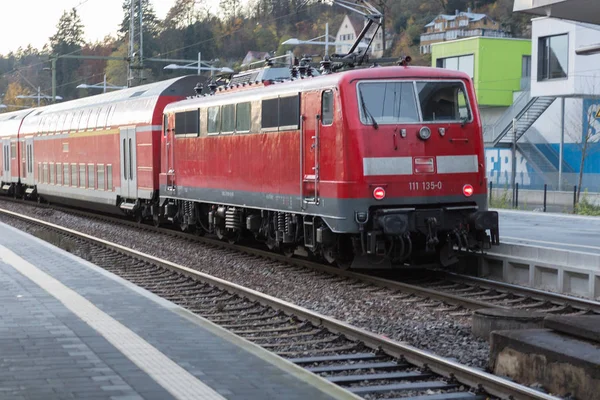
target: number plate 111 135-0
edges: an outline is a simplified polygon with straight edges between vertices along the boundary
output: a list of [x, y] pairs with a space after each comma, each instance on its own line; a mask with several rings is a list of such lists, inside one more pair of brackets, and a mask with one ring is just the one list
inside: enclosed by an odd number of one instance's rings
[[409, 182], [409, 190], [413, 191], [426, 190], [441, 190], [442, 188], [442, 182], [440, 181], [434, 182], [436, 181], [422, 181], [420, 182]]

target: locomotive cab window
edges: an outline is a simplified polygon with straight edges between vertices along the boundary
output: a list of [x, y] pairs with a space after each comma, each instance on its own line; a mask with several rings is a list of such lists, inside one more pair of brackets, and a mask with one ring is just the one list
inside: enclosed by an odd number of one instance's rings
[[222, 106], [221, 113], [221, 133], [226, 134], [234, 133], [233, 132], [235, 128], [235, 106], [236, 105], [232, 104]]
[[300, 97], [297, 93], [296, 95], [262, 100], [261, 109], [261, 129], [268, 131], [278, 131], [298, 129], [300, 118]]
[[199, 136], [199, 110], [197, 109], [195, 110], [175, 113], [175, 135], [178, 136], [182, 135], [193, 136]]
[[322, 118], [322, 125], [331, 125], [333, 122], [334, 112], [333, 114], [334, 99], [332, 90], [328, 90], [323, 92], [322, 97], [322, 108], [321, 112]]
[[367, 125], [384, 124], [411, 123], [416, 123], [420, 120], [415, 96], [413, 82], [366, 82], [358, 84], [358, 90], [360, 117], [362, 123]]
[[461, 121], [466, 122], [470, 121], [472, 117], [463, 82], [455, 81], [432, 81], [430, 82], [417, 82], [417, 87], [418, 95], [423, 117], [423, 121], [427, 122], [446, 121]]
[[251, 107], [250, 102], [243, 102], [245, 103], [240, 103], [236, 105], [236, 132], [249, 132], [251, 124]]
[[219, 134], [221, 129], [221, 120], [220, 109], [219, 105], [214, 107], [209, 107], [208, 110], [207, 127], [207, 131], [208, 135], [212, 135]]

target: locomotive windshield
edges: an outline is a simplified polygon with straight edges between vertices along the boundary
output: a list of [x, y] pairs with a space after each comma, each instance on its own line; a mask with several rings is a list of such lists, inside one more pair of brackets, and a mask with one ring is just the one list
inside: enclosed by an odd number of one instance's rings
[[442, 121], [446, 122], [457, 121], [465, 122], [471, 119], [471, 114], [468, 101], [463, 83], [458, 81], [420, 81], [414, 82], [400, 81], [388, 82], [363, 82], [358, 85], [360, 112], [361, 121], [366, 124], [397, 124]]

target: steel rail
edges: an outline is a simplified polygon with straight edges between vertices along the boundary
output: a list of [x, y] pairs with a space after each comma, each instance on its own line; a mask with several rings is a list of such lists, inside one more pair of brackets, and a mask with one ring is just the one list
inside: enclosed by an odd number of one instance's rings
[[382, 351], [396, 358], [403, 358], [418, 366], [427, 368], [433, 372], [451, 379], [455, 379], [459, 382], [473, 388], [478, 388], [492, 395], [505, 399], [542, 400], [558, 400], [558, 398], [535, 390], [500, 377], [466, 366], [418, 349], [407, 344], [396, 342], [384, 337], [350, 325], [346, 323], [262, 293], [210, 275], [101, 239], [73, 230], [23, 215], [11, 211], [0, 209], [0, 213], [54, 230], [64, 234], [76, 237], [136, 259], [166, 268], [215, 286], [227, 291], [282, 311], [326, 328], [334, 332], [342, 334], [348, 338], [356, 340], [373, 349]]
[[[469, 310], [496, 308], [509, 308], [503, 306], [474, 299], [459, 296], [415, 285], [377, 277], [358, 272], [354, 272], [302, 259], [290, 257], [261, 249], [204, 237], [174, 230], [169, 230], [118, 218], [81, 210], [52, 205], [49, 208], [68, 213], [82, 215], [86, 217], [99, 218], [135, 228], [173, 236], [225, 249], [232, 250], [288, 264], [302, 267], [329, 274], [347, 278], [406, 293], [462, 307]], [[28, 204], [10, 199], [9, 202], [15, 202], [19, 204]]]
[[577, 309], [588, 310], [600, 315], [600, 302], [583, 298], [579, 298], [558, 293], [548, 292], [538, 289], [513, 284], [499, 281], [459, 274], [447, 271], [437, 271], [443, 273], [447, 279], [487, 288], [495, 290], [508, 292], [529, 297], [536, 300], [545, 301], [559, 305], [568, 305]]

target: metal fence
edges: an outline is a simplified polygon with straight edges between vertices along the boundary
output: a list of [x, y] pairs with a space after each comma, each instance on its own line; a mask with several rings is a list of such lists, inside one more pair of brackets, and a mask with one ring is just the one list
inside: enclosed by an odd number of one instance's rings
[[[559, 181], [559, 173], [554, 173], [516, 172], [515, 183], [518, 183], [520, 189], [533, 190], [543, 190], [545, 185], [548, 191], [572, 191], [574, 186], [579, 186], [579, 173], [563, 173]], [[491, 182], [495, 188], [499, 188], [512, 189], [512, 175], [511, 171], [501, 172], [492, 171], [487, 173], [488, 182]], [[586, 191], [589, 193], [600, 193], [600, 174], [588, 173], [582, 174], [581, 191]]]

